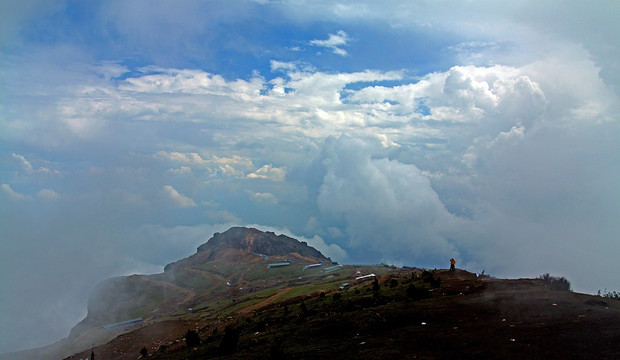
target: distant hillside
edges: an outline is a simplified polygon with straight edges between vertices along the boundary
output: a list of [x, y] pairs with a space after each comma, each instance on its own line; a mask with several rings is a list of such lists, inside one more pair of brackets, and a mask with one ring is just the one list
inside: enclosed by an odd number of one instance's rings
[[317, 250], [298, 240], [271, 232], [265, 232], [252, 228], [234, 227], [222, 233], [216, 233], [204, 244], [199, 246], [194, 255], [167, 265], [163, 274], [150, 275], [136, 275], [112, 278], [104, 281], [97, 286], [89, 298], [87, 317], [72, 329], [70, 337], [75, 338], [91, 329], [135, 318], [154, 319], [184, 313], [193, 306], [211, 301], [216, 301], [240, 295], [245, 292], [271, 286], [282, 280], [282, 274], [288, 274], [291, 270], [268, 273], [264, 271], [270, 262], [289, 261], [296, 271], [309, 264], [332, 261]]
[[[346, 265], [333, 272], [326, 273], [314, 268], [290, 273], [279, 285], [253, 293], [248, 293], [221, 303], [212, 312], [194, 313], [165, 322], [151, 322], [94, 349], [99, 359], [135, 360], [144, 346], [150, 358], [162, 360], [247, 359], [386, 359], [620, 359], [620, 301], [557, 289], [544, 279], [495, 279], [463, 271], [404, 269], [386, 266], [356, 266]], [[65, 360], [76, 360], [88, 357], [90, 351], [84, 351]], [[196, 341], [189, 345], [186, 336], [188, 330], [193, 330]], [[277, 274], [286, 268], [263, 270], [267, 274]]]
[[[74, 327], [69, 338], [47, 347], [4, 356], [0, 359], [55, 359], [82, 360], [89, 357], [92, 347], [98, 359], [135, 360], [144, 347], [149, 358], [165, 360], [196, 359], [300, 359], [319, 358], [358, 359], [427, 359], [460, 358], [511, 359], [550, 358], [608, 359], [620, 358], [620, 301], [570, 292], [568, 280], [547, 276], [536, 279], [506, 280], [477, 275], [463, 270], [430, 270], [383, 265], [337, 265], [308, 245], [286, 236], [245, 228], [232, 228], [225, 232], [215, 234], [191, 256], [168, 265], [163, 273], [112, 278], [100, 283], [90, 296], [87, 317]], [[189, 329], [201, 338], [190, 346], [186, 342]], [[556, 286], [557, 279], [564, 280], [567, 286]], [[128, 327], [105, 326], [128, 323]]]

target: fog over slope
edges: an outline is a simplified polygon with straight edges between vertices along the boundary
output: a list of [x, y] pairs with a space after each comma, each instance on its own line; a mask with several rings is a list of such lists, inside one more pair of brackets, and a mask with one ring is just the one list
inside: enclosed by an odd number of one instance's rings
[[535, 276], [545, 272], [568, 277], [576, 291], [620, 290], [616, 273], [620, 204], [620, 103], [618, 2], [593, 4], [582, 1], [500, 4], [494, 1], [423, 3], [392, 1], [314, 2], [228, 1], [149, 2], [137, 1], [54, 1], [1, 2], [0, 7], [0, 276], [0, 352], [42, 345], [61, 338], [85, 315], [88, 295], [98, 282], [115, 275], [161, 272], [164, 265], [189, 255], [214, 234], [236, 225], [251, 226], [304, 240], [335, 261], [445, 267], [449, 257], [457, 258], [457, 266], [504, 277]]

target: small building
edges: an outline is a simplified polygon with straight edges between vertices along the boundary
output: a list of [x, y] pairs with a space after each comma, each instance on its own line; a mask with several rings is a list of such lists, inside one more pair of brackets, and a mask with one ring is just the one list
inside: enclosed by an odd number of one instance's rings
[[125, 321], [106, 325], [101, 328], [105, 330], [110, 330], [120, 328], [129, 327], [141, 324], [143, 323], [143, 319], [141, 318], [137, 318]]
[[362, 281], [376, 277], [376, 276], [373, 272], [373, 274], [366, 275], [358, 277], [354, 280], [358, 281]]
[[320, 271], [323, 273], [327, 273], [335, 271], [340, 269], [344, 266], [340, 265], [335, 265], [326, 268]]
[[316, 263], [318, 264], [314, 264], [306, 265], [304, 268], [304, 270], [315, 268], [321, 267], [322, 265], [322, 263]]
[[339, 288], [337, 289], [341, 291], [344, 290], [348, 289], [350, 286], [350, 284], [348, 283], [345, 283], [341, 284]]
[[274, 268], [281, 267], [289, 266], [292, 264], [289, 262], [279, 262], [281, 263], [276, 263], [268, 264], [267, 268], [270, 269], [270, 268]]

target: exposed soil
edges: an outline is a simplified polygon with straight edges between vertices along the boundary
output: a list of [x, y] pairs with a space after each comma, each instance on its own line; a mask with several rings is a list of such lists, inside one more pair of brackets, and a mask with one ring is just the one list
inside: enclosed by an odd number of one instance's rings
[[239, 313], [242, 314], [246, 314], [254, 310], [259, 309], [273, 302], [283, 295], [290, 291], [292, 289], [290, 288], [286, 288], [266, 299], [256, 304], [247, 307], [240, 310]]
[[[107, 344], [94, 348], [96, 359], [138, 359], [140, 350], [145, 346], [151, 359], [310, 359], [327, 358], [352, 359], [501, 359], [620, 359], [620, 301], [570, 292], [551, 290], [539, 279], [503, 280], [477, 276], [464, 271], [449, 272], [443, 270], [413, 277], [411, 271], [400, 270], [380, 278], [378, 292], [370, 282], [354, 285], [348, 290], [291, 299], [278, 303], [280, 292], [227, 318], [193, 321], [183, 320], [154, 323], [120, 336]], [[197, 331], [202, 339], [201, 345], [189, 348], [185, 344], [184, 336], [189, 329]], [[89, 358], [91, 349], [68, 358], [79, 359]]]

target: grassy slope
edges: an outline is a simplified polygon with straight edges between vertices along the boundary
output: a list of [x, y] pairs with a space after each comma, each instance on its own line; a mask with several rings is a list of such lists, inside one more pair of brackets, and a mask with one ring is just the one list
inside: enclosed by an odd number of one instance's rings
[[[620, 302], [595, 303], [600, 298], [564, 291], [553, 291], [537, 280], [511, 280], [477, 279], [474, 274], [440, 272], [414, 275], [400, 270], [368, 269], [382, 271], [380, 290], [373, 289], [371, 282], [355, 285], [347, 291], [331, 291], [344, 280], [350, 278], [355, 269], [346, 269], [332, 278], [316, 279], [317, 283], [299, 286], [294, 293], [288, 292], [287, 297], [256, 311], [249, 316], [235, 316], [233, 312], [251, 303], [259, 297], [243, 299], [220, 315], [232, 315], [227, 321], [204, 327], [201, 333], [202, 345], [191, 348], [178, 347], [176, 351], [152, 354], [153, 359], [247, 359], [268, 358], [307, 359], [313, 358], [374, 359], [379, 355], [387, 359], [498, 358], [616, 358], [620, 353]], [[238, 332], [238, 342], [228, 355], [222, 346], [226, 341], [225, 325]], [[275, 289], [261, 294], [262, 299], [274, 293]], [[316, 289], [325, 287], [324, 296]]]
[[[452, 273], [444, 271], [421, 272], [380, 266], [347, 266], [326, 275], [319, 269], [304, 270], [301, 263], [282, 268], [267, 269], [264, 260], [241, 264], [222, 262], [204, 264], [200, 269], [176, 273], [178, 283], [193, 287], [192, 313], [183, 308], [168, 316], [150, 320], [143, 326], [95, 350], [104, 358], [136, 359], [136, 342], [143, 341], [152, 359], [245, 359], [268, 358], [308, 359], [312, 358], [375, 359], [378, 353], [385, 358], [409, 358], [426, 359], [449, 358], [620, 358], [620, 302], [564, 291], [552, 291], [539, 279], [502, 280], [481, 278], [463, 271]], [[201, 334], [202, 344], [186, 349], [183, 338], [183, 324], [188, 324]], [[169, 342], [143, 340], [132, 333], [165, 333]], [[377, 273], [380, 285], [378, 291], [370, 279], [356, 284], [355, 276]], [[217, 291], [211, 288], [203, 289], [197, 279], [206, 276], [218, 284]], [[236, 333], [239, 339], [229, 354], [224, 344]], [[338, 287], [345, 282], [353, 284], [347, 291], [337, 291]], [[230, 281], [233, 286], [227, 287], [224, 281]]]

